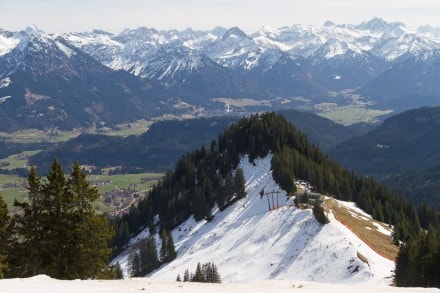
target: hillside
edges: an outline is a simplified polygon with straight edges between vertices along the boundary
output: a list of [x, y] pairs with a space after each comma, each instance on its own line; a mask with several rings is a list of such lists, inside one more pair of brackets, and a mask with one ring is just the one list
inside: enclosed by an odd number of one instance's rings
[[0, 57], [1, 68], [7, 72], [0, 72], [0, 114], [1, 120], [0, 131], [12, 132], [18, 129], [34, 128], [45, 129], [56, 127], [63, 129], [71, 129], [75, 127], [83, 127], [113, 125], [135, 119], [150, 117], [161, 113], [161, 106], [160, 101], [165, 101], [172, 96], [164, 87], [155, 81], [139, 78], [123, 71], [117, 71], [110, 69], [72, 45], [62, 38], [42, 33], [34, 28], [13, 34], [19, 45]]
[[383, 107], [390, 107], [399, 111], [422, 106], [439, 106], [438, 100], [440, 92], [438, 69], [440, 64], [440, 51], [434, 50], [407, 59], [396, 63], [389, 69], [363, 87], [362, 92], [365, 95], [373, 96], [378, 103]]
[[[324, 225], [317, 223], [310, 210], [295, 209], [292, 199], [273, 181], [271, 169], [271, 156], [250, 163], [248, 156], [241, 158], [239, 166], [245, 173], [247, 196], [222, 212], [214, 209], [212, 222], [204, 220], [196, 222], [192, 217], [177, 227], [173, 231], [178, 257], [172, 263], [163, 266], [149, 276], [156, 279], [174, 280], [178, 274], [182, 275], [186, 268], [193, 269], [198, 263], [213, 262], [218, 265], [223, 282], [246, 282], [264, 279], [275, 279], [309, 281], [332, 283], [365, 283], [383, 286], [390, 283], [394, 263], [378, 255], [351, 232], [333, 218], [330, 224]], [[280, 192], [277, 202], [281, 208], [269, 211], [266, 195], [262, 199], [259, 194], [263, 188], [266, 192], [275, 191]], [[123, 254], [113, 261], [119, 261], [123, 268], [127, 269], [127, 254]], [[147, 236], [148, 229], [131, 241], [131, 247], [139, 239]], [[391, 237], [389, 232], [387, 241], [391, 243]], [[359, 254], [368, 260], [361, 260]]]
[[[368, 282], [376, 284], [391, 281], [393, 262], [377, 256], [376, 251], [394, 260], [397, 248], [383, 250], [383, 244], [389, 247], [401, 240], [407, 240], [420, 229], [417, 213], [412, 205], [396, 196], [370, 178], [362, 178], [343, 169], [308, 142], [305, 136], [282, 117], [273, 112], [242, 119], [225, 130], [208, 148], [202, 147], [184, 156], [177, 162], [174, 170], [169, 171], [139, 204], [132, 207], [127, 215], [113, 221], [116, 234], [114, 242], [121, 255], [115, 259], [132, 276], [144, 276], [148, 274], [160, 278], [173, 279], [199, 262], [214, 262], [224, 270], [221, 274], [226, 281], [253, 280], [259, 277], [286, 279], [294, 277], [304, 280], [316, 280], [332, 282]], [[309, 198], [316, 198], [316, 194], [324, 194], [338, 200], [353, 201], [363, 210], [338, 207], [340, 203], [329, 205], [328, 216], [331, 221], [329, 225], [318, 224], [319, 201], [315, 201], [313, 216], [311, 210], [304, 210], [303, 199], [295, 201], [286, 200], [301, 187], [311, 192]], [[138, 241], [145, 238], [153, 245], [155, 239], [157, 247], [148, 251], [157, 251], [161, 246], [161, 255], [168, 256], [168, 240], [162, 241], [159, 236], [163, 239], [175, 239], [172, 259], [158, 266], [139, 273], [138, 266], [134, 260], [139, 256]], [[341, 209], [357, 218], [354, 225], [344, 219], [343, 225], [334, 220], [346, 217]], [[370, 238], [372, 232], [386, 236]], [[393, 225], [394, 233], [388, 226], [376, 221]], [[366, 218], [365, 211], [371, 215]]]
[[329, 150], [330, 156], [346, 167], [361, 174], [371, 175], [384, 181], [398, 193], [406, 196], [417, 203], [423, 202], [432, 203], [438, 208], [438, 201], [439, 195], [436, 188], [438, 184], [438, 166], [440, 166], [440, 107], [425, 107], [404, 112], [386, 119], [381, 125], [364, 135], [347, 140]]
[[440, 160], [439, 145], [440, 147], [440, 107], [426, 107], [418, 109], [410, 110], [394, 116], [387, 119], [379, 126], [365, 135], [353, 138], [340, 144], [328, 152], [342, 164], [347, 167], [363, 174], [374, 175], [382, 175], [398, 173], [414, 168], [427, 167], [436, 165]]
[[[53, 148], [49, 148], [31, 158], [31, 163], [39, 166], [41, 170], [47, 170], [49, 162], [55, 157], [59, 159], [64, 166], [71, 166], [75, 160], [79, 161], [83, 164], [95, 166], [97, 170], [109, 166], [121, 166], [123, 172], [158, 171], [164, 171], [173, 167], [176, 160], [189, 151], [203, 144], [206, 146], [231, 124], [239, 120], [238, 116], [229, 116], [225, 117], [216, 117], [155, 122], [146, 133], [136, 137], [132, 136], [126, 138], [87, 134], [81, 135], [76, 138], [64, 143], [60, 143]], [[309, 112], [303, 112], [295, 110], [283, 110], [278, 113], [290, 121], [299, 129], [307, 134], [309, 140], [322, 148], [326, 149], [355, 135], [354, 131], [347, 127], [336, 123], [330, 120]]]
[[309, 141], [319, 146], [322, 150], [326, 150], [337, 144], [362, 133], [362, 129], [357, 129], [355, 130], [349, 127], [334, 122], [328, 119], [309, 112], [300, 111], [292, 109], [287, 110], [281, 110], [277, 112], [289, 121], [297, 128], [307, 135]]
[[49, 162], [56, 156], [64, 166], [71, 166], [75, 160], [95, 167], [98, 171], [102, 168], [112, 166], [120, 166], [123, 173], [138, 173], [144, 171], [165, 171], [173, 166], [182, 155], [203, 144], [207, 145], [233, 122], [237, 121], [238, 117], [218, 117], [216, 118], [203, 118], [197, 119], [164, 121], [155, 123], [143, 134], [138, 136], [118, 137], [94, 134], [84, 134], [64, 143], [60, 144], [54, 148], [50, 148], [32, 157], [31, 163], [37, 165], [42, 170], [46, 170]]

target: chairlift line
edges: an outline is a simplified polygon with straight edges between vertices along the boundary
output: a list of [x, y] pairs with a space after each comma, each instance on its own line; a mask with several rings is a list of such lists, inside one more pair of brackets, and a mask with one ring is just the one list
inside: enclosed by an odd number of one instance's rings
[[[279, 208], [279, 193], [280, 195], [281, 191], [273, 191], [264, 193], [264, 187], [260, 193], [260, 196], [266, 195], [268, 202], [268, 207], [269, 211], [272, 211]], [[276, 194], [276, 205], [275, 207], [275, 203], [274, 194]]]

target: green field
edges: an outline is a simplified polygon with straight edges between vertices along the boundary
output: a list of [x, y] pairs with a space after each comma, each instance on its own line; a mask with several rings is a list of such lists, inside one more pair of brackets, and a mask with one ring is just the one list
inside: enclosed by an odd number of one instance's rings
[[81, 130], [77, 129], [70, 131], [59, 131], [57, 130], [49, 131], [34, 129], [25, 129], [27, 130], [22, 130], [12, 133], [8, 133], [0, 132], [0, 139], [2, 140], [9, 141], [17, 143], [30, 143], [53, 142], [57, 142], [66, 141], [77, 136], [81, 134]]
[[378, 120], [378, 117], [392, 113], [392, 110], [383, 110], [369, 109], [364, 106], [360, 105], [351, 105], [349, 106], [339, 107], [326, 111], [317, 114], [323, 117], [327, 118], [336, 122], [347, 126], [353, 124], [361, 122], [374, 122]]
[[36, 150], [34, 151], [25, 151], [19, 154], [15, 154], [8, 157], [4, 159], [0, 159], [0, 163], [1, 169], [10, 170], [17, 168], [26, 168], [27, 166], [27, 158], [39, 152], [40, 152], [40, 150]]
[[155, 182], [163, 176], [159, 173], [143, 173], [139, 174], [134, 174], [112, 175], [90, 175], [86, 177], [90, 182], [97, 181], [106, 181], [111, 183], [103, 186], [97, 186], [99, 192], [102, 193], [108, 192], [113, 190], [124, 189], [136, 185], [136, 191], [140, 192], [148, 190]]
[[[86, 178], [92, 183], [99, 181], [105, 182], [105, 186], [97, 186], [99, 193], [102, 194], [113, 191], [120, 191], [129, 188], [142, 196], [147, 191], [162, 177], [162, 174], [156, 173], [144, 173], [140, 174], [108, 175], [91, 175]], [[27, 192], [25, 186], [26, 179], [10, 175], [0, 175], [0, 192], [2, 195], [9, 208], [11, 208], [15, 198], [20, 201], [25, 201], [27, 198]], [[101, 212], [108, 212], [116, 209], [104, 204], [103, 199], [96, 201], [96, 205]], [[123, 201], [119, 199], [115, 201], [121, 202]]]
[[122, 136], [124, 137], [132, 135], [139, 135], [145, 133], [149, 128], [153, 122], [151, 121], [143, 120], [139, 120], [134, 122], [125, 124], [119, 124], [115, 126], [117, 127], [111, 128], [105, 128], [105, 127], [96, 131], [97, 133], [114, 136]]
[[[112, 128], [107, 127], [88, 129], [76, 129], [69, 131], [61, 131], [57, 129], [45, 130], [30, 129], [9, 133], [0, 132], [0, 140], [18, 143], [53, 143], [62, 142], [74, 138], [82, 133], [96, 133], [115, 136], [120, 136], [139, 135], [147, 131], [153, 122], [145, 120], [139, 120], [131, 123], [119, 124]], [[129, 188], [132, 194], [137, 194], [141, 196], [159, 179], [162, 177], [162, 174], [154, 173], [144, 173], [142, 174], [112, 175], [91, 175], [86, 178], [90, 181], [101, 181], [105, 183], [97, 186], [99, 193], [102, 194], [113, 191], [117, 193], [122, 193]], [[4, 175], [0, 174], [0, 192], [8, 205], [11, 209], [14, 200], [25, 201], [27, 198], [27, 192], [25, 187], [26, 179], [11, 175]], [[12, 170], [16, 168], [27, 168], [28, 157], [39, 152], [41, 150], [34, 150], [12, 155], [6, 158], [0, 159], [0, 169], [7, 170]], [[103, 212], [109, 212], [118, 208], [107, 204], [102, 199], [96, 202], [96, 207]], [[111, 204], [115, 205], [118, 203], [125, 204], [129, 204], [135, 199], [128, 196], [122, 198], [116, 197], [112, 200]]]
[[63, 131], [56, 129], [46, 130], [30, 129], [22, 130], [11, 133], [0, 132], [0, 140], [9, 141], [17, 143], [32, 143], [53, 142], [53, 143], [66, 141], [76, 137], [82, 133], [96, 133], [115, 136], [120, 136], [139, 135], [147, 131], [153, 122], [142, 119], [131, 123], [119, 124], [112, 128], [106, 127], [98, 129], [74, 129], [70, 131]]
[[27, 196], [26, 193], [26, 189], [22, 186], [25, 182], [25, 179], [17, 176], [0, 174], [0, 192], [8, 206], [11, 208], [15, 198], [20, 201], [25, 200]]

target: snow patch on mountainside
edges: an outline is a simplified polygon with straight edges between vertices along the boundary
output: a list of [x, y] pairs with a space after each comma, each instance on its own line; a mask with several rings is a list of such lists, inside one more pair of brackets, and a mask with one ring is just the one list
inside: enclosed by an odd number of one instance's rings
[[10, 96], [7, 96], [0, 98], [0, 104], [1, 104], [7, 100], [8, 99], [12, 97]]
[[0, 89], [3, 88], [5, 88], [9, 86], [12, 82], [10, 78], [8, 77], [6, 78], [5, 78], [1, 80], [0, 81]]
[[[191, 218], [172, 231], [178, 256], [175, 260], [152, 273], [150, 277], [168, 280], [174, 280], [178, 274], [183, 275], [185, 269], [194, 270], [198, 262], [213, 262], [218, 266], [223, 282], [252, 281], [264, 279], [290, 279], [334, 283], [353, 283], [358, 282], [379, 285], [388, 285], [395, 264], [378, 255], [344, 226], [331, 217], [331, 224], [321, 225], [314, 219], [311, 210], [296, 209], [292, 202], [273, 180], [271, 169], [271, 156], [250, 163], [247, 156], [241, 159], [239, 167], [243, 169], [246, 181], [247, 196], [222, 212], [217, 209], [213, 211], [214, 218], [210, 223], [204, 220], [196, 222]], [[113, 261], [119, 261], [125, 271], [127, 268], [127, 255], [123, 254]], [[278, 196], [259, 196], [262, 189], [266, 192], [279, 191]], [[368, 264], [361, 261], [358, 257], [359, 252], [368, 259]], [[280, 208], [270, 211], [268, 202]], [[149, 232], [144, 231], [143, 235], [136, 238], [146, 238]]]
[[0, 56], [6, 55], [6, 54], [10, 52], [16, 47], [17, 47], [21, 40], [18, 38], [13, 38], [15, 37], [8, 38], [0, 34]]
[[59, 49], [68, 57], [71, 58], [71, 57], [76, 55], [76, 52], [71, 49], [60, 42], [58, 41], [56, 41], [56, 44]]

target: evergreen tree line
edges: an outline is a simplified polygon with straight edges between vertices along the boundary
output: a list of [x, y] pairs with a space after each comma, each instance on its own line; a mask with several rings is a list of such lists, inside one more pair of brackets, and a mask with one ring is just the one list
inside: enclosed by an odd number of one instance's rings
[[128, 260], [129, 273], [130, 277], [141, 277], [146, 275], [151, 272], [160, 267], [161, 264], [170, 262], [175, 259], [176, 255], [173, 238], [171, 232], [163, 230], [161, 236], [161, 241], [160, 258], [158, 255], [156, 245], [156, 241], [153, 235], [151, 235], [146, 239], [141, 240], [137, 245], [137, 246], [130, 254]]
[[[214, 283], [221, 283], [221, 279], [217, 266], [213, 263], [209, 262], [202, 265], [198, 262], [196, 269], [194, 273], [190, 273], [188, 269], [185, 270], [183, 278], [183, 282], [193, 282]], [[179, 274], [175, 280], [181, 283], [182, 279]]]
[[[222, 210], [235, 201], [246, 196], [244, 175], [242, 170], [233, 165], [220, 154], [216, 140], [212, 140], [209, 150], [202, 146], [202, 147], [184, 156], [177, 162], [176, 167], [173, 171], [168, 171], [158, 183], [154, 185], [146, 197], [140, 200], [138, 204], [130, 206], [129, 213], [111, 221], [116, 235], [111, 243], [117, 248], [116, 252], [121, 251], [125, 246], [130, 237], [138, 233], [143, 229], [148, 227], [151, 233], [165, 230], [169, 231], [193, 215], [196, 221], [203, 219], [211, 220], [211, 210], [215, 204]], [[159, 220], [155, 222], [154, 219], [157, 215]]]
[[438, 233], [431, 230], [427, 231], [422, 231], [415, 237], [401, 245], [396, 263], [395, 276], [395, 281], [398, 286], [411, 287], [436, 287], [440, 288], [440, 241]]
[[87, 182], [85, 174], [81, 172], [79, 164], [75, 163], [71, 171], [70, 177], [66, 178], [61, 165], [55, 159], [45, 181], [42, 181], [34, 167], [30, 169], [27, 180], [28, 186], [28, 202], [14, 202], [15, 214], [9, 218], [6, 205], [0, 196], [0, 257], [0, 276], [9, 278], [16, 277], [28, 277], [40, 274], [45, 274], [58, 279], [114, 278], [114, 271], [108, 266], [111, 249], [108, 245], [109, 240], [113, 237], [113, 232], [106, 218], [95, 215], [92, 204], [98, 197], [98, 191]]

